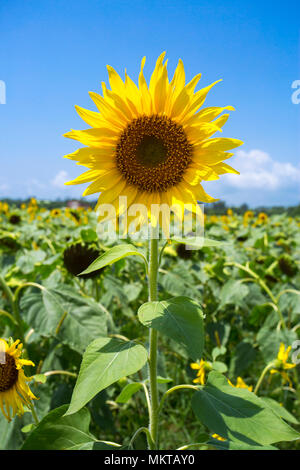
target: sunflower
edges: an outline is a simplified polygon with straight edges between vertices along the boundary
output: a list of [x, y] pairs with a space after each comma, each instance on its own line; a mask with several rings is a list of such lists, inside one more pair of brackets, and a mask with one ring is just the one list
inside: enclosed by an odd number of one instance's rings
[[258, 223], [263, 224], [261, 223], [266, 223], [268, 221], [268, 217], [266, 213], [262, 212], [258, 214]]
[[284, 383], [287, 382], [291, 388], [292, 384], [292, 383], [286, 371], [296, 367], [296, 364], [288, 363], [287, 361], [291, 350], [291, 346], [285, 347], [284, 343], [280, 343], [280, 345], [279, 350], [277, 355], [277, 359], [273, 361], [274, 369], [273, 367], [270, 371], [271, 374], [280, 373], [283, 379]]
[[52, 209], [50, 213], [50, 217], [59, 217], [61, 214], [61, 210], [59, 209]]
[[238, 377], [237, 380], [236, 385], [233, 385], [231, 381], [228, 379], [227, 379], [229, 384], [233, 387], [238, 388], [248, 389], [251, 393], [253, 389], [253, 386], [248, 386], [241, 377]]
[[21, 217], [17, 214], [12, 214], [9, 219], [9, 221], [11, 224], [18, 225], [21, 221]]
[[[221, 114], [225, 110], [234, 110], [232, 106], [202, 108], [208, 93], [219, 80], [195, 92], [196, 86], [202, 74], [196, 75], [189, 83], [185, 84], [185, 69], [180, 59], [172, 80], [168, 79], [167, 64], [164, 60], [165, 53], [161, 53], [157, 61], [148, 86], [143, 73], [145, 59], [143, 57], [137, 86], [126, 73], [124, 82], [111, 66], [107, 66], [109, 78], [110, 90], [102, 83], [103, 96], [93, 92], [89, 93], [99, 112], [90, 111], [76, 106], [77, 113], [92, 128], [85, 130], [73, 130], [64, 136], [82, 142], [85, 147], [65, 156], [88, 168], [86, 172], [66, 184], [91, 183], [83, 193], [84, 196], [101, 192], [95, 209], [104, 204], [111, 204], [117, 216], [121, 216], [133, 204], [141, 204], [147, 208], [147, 215], [141, 214], [139, 224], [146, 222], [151, 215], [151, 204], [166, 204], [177, 208], [177, 216], [182, 219], [185, 205], [189, 204], [192, 211], [197, 212], [197, 202], [212, 202], [216, 200], [205, 192], [200, 182], [219, 179], [219, 175], [226, 173], [240, 173], [222, 161], [232, 156], [228, 151], [243, 144], [240, 140], [228, 138], [210, 138], [216, 131], [221, 131], [230, 114]], [[126, 204], [119, 204], [119, 196], [127, 196]], [[100, 221], [108, 217], [100, 216]]]
[[16, 414], [20, 416], [24, 413], [24, 409], [23, 405], [29, 405], [32, 399], [37, 399], [31, 391], [27, 383], [31, 378], [25, 376], [22, 366], [29, 365], [35, 366], [33, 362], [29, 360], [21, 359], [22, 349], [22, 345], [19, 339], [12, 343], [7, 343], [4, 339], [0, 339], [0, 409], [9, 422]]
[[288, 255], [284, 254], [280, 256], [278, 260], [278, 264], [280, 271], [290, 277], [292, 277], [296, 275], [298, 270], [297, 265], [293, 259]]
[[206, 373], [211, 371], [212, 369], [212, 365], [209, 361], [205, 361], [202, 359], [201, 358], [200, 363], [191, 363], [190, 366], [192, 369], [197, 370], [198, 370], [197, 375], [197, 377], [192, 381], [195, 383], [199, 383], [202, 385], [206, 384], [205, 383], [205, 379]]
[[[75, 243], [67, 247], [64, 251], [63, 255], [64, 265], [70, 274], [77, 276], [87, 268], [94, 261], [100, 256], [100, 251], [92, 246], [85, 245], [79, 242], [80, 243]], [[94, 271], [91, 273], [80, 276], [85, 279], [92, 278], [98, 276], [102, 271], [103, 273], [104, 268]]]

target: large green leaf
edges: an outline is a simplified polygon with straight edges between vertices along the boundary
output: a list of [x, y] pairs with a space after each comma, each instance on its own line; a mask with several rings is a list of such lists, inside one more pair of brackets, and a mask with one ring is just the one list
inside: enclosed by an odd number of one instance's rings
[[288, 441], [295, 440], [300, 437], [300, 434], [288, 425], [262, 400], [253, 393], [245, 389], [232, 387], [227, 380], [222, 374], [213, 371], [209, 374], [207, 384], [199, 389], [194, 395], [192, 401], [192, 406], [195, 413], [199, 420], [213, 432], [218, 434], [224, 438], [235, 441], [241, 441], [251, 445], [267, 445], [281, 441]]
[[119, 339], [111, 338], [98, 338], [89, 345], [84, 354], [78, 378], [73, 393], [70, 405], [67, 413], [68, 415], [76, 412], [80, 409], [98, 393], [121, 378], [133, 374], [142, 368], [147, 360], [147, 351], [143, 346], [132, 341], [123, 341]]
[[25, 295], [21, 301], [21, 307], [27, 323], [37, 332], [43, 336], [54, 336], [77, 351], [83, 352], [89, 343], [99, 336], [106, 336], [107, 332], [107, 315], [94, 300], [89, 298], [80, 296], [71, 288], [67, 286], [63, 286], [55, 289], [48, 289], [44, 288], [37, 293], [32, 293]]
[[35, 429], [31, 433], [23, 445], [22, 450], [68, 450], [117, 449], [120, 447], [111, 443], [97, 441], [95, 437], [91, 435], [89, 431], [90, 419], [90, 415], [88, 410], [84, 408], [71, 416], [63, 416], [67, 408], [67, 404], [53, 410], [47, 415], [43, 419]]
[[135, 255], [141, 257], [147, 265], [147, 261], [144, 255], [139, 251], [131, 244], [122, 244], [113, 247], [107, 251], [99, 257], [85, 270], [81, 274], [87, 274], [97, 270], [105, 266], [110, 265], [123, 258], [129, 256]]
[[176, 297], [165, 301], [157, 302], [148, 302], [142, 305], [138, 312], [138, 317], [143, 325], [156, 329], [174, 340], [180, 344], [191, 358], [195, 361], [199, 360], [202, 355], [204, 339], [203, 316], [202, 310], [198, 304], [192, 300], [186, 297]]

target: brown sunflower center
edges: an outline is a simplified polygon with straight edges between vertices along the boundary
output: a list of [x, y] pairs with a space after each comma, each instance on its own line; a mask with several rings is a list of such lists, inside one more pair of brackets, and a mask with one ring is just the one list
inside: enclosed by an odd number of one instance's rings
[[18, 376], [18, 370], [17, 370], [14, 358], [6, 353], [5, 352], [5, 356], [4, 363], [0, 363], [0, 392], [4, 392], [10, 389], [17, 382]]
[[150, 192], [157, 192], [166, 191], [171, 187], [177, 185], [181, 181], [186, 170], [192, 160], [192, 146], [188, 141], [183, 128], [166, 116], [151, 115], [153, 116], [142, 116], [130, 122], [121, 135], [118, 142], [116, 150], [116, 159], [117, 167], [129, 184], [137, 186], [140, 190]]

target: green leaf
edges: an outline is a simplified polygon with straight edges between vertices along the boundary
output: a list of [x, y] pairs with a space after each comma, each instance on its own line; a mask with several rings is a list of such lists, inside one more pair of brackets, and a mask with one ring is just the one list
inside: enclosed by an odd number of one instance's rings
[[24, 417], [15, 419], [11, 422], [8, 422], [4, 415], [0, 411], [0, 450], [15, 450], [19, 448], [22, 443], [24, 439], [21, 430], [24, 425]]
[[188, 246], [190, 246], [195, 249], [200, 249], [206, 247], [221, 247], [225, 245], [230, 245], [230, 243], [207, 238], [199, 237], [187, 237], [185, 238], [175, 237], [171, 239], [172, 242], [184, 244]]
[[161, 384], [163, 384], [173, 382], [173, 379], [168, 377], [164, 378], [166, 377], [157, 376], [157, 382]]
[[299, 424], [299, 421], [289, 412], [282, 406], [276, 401], [268, 397], [264, 397], [260, 398], [265, 402], [265, 404], [269, 406], [274, 412], [274, 413], [285, 420], [294, 424]]
[[47, 376], [43, 374], [36, 374], [32, 376], [32, 378], [35, 382], [44, 384], [46, 382], [47, 378]]
[[85, 270], [79, 274], [87, 274], [95, 271], [105, 266], [110, 265], [123, 258], [129, 256], [137, 255], [143, 259], [147, 266], [147, 261], [144, 255], [139, 251], [131, 244], [120, 244], [122, 245], [115, 246], [110, 249], [99, 257]]
[[242, 442], [236, 441], [231, 441], [227, 440], [225, 441], [221, 441], [217, 439], [211, 438], [206, 444], [211, 445], [220, 450], [278, 450], [277, 448], [272, 446], [268, 446], [250, 445]]
[[66, 414], [69, 415], [78, 411], [98, 393], [121, 378], [133, 374], [142, 368], [147, 360], [147, 351], [143, 346], [131, 341], [124, 341], [113, 338], [98, 338], [89, 345], [84, 354], [78, 377], [73, 393], [70, 405]]
[[80, 233], [82, 240], [87, 243], [97, 242], [98, 238], [96, 231], [90, 228], [86, 228], [88, 229], [82, 229]]
[[290, 441], [299, 438], [300, 434], [288, 425], [276, 414], [258, 397], [254, 393], [250, 392], [246, 389], [236, 388], [228, 384], [226, 377], [214, 371], [209, 374], [207, 384], [194, 394], [192, 400], [192, 406], [195, 413], [199, 420], [213, 432], [218, 434], [225, 439], [242, 441], [251, 445], [267, 445], [281, 441]]
[[143, 325], [156, 329], [174, 340], [180, 344], [191, 358], [195, 361], [201, 359], [203, 348], [204, 338], [203, 315], [201, 309], [197, 303], [186, 297], [176, 297], [165, 301], [157, 302], [148, 302], [139, 307], [138, 314], [139, 319]]
[[238, 376], [255, 360], [256, 356], [256, 351], [253, 346], [253, 342], [247, 339], [237, 344], [235, 348], [235, 353], [232, 357], [230, 363], [230, 374], [234, 376]]
[[24, 426], [21, 430], [22, 433], [28, 433], [32, 431], [34, 428], [35, 430], [36, 425], [35, 423], [31, 423], [29, 424]]
[[243, 308], [244, 304], [242, 301], [247, 295], [249, 291], [248, 287], [239, 280], [235, 280], [231, 279], [224, 284], [221, 290], [220, 295], [220, 300], [219, 309], [223, 308], [227, 304], [232, 304], [239, 305]]
[[273, 331], [270, 328], [263, 326], [260, 330], [257, 336], [257, 341], [263, 356], [266, 362], [269, 362], [277, 357], [278, 351], [279, 351], [280, 343], [284, 343], [286, 347], [292, 345], [294, 341], [298, 339], [297, 333], [292, 330], [284, 329]]
[[212, 364], [213, 371], [214, 370], [215, 370], [221, 373], [223, 373], [227, 372], [228, 369], [226, 364], [222, 362], [218, 361], [214, 361]]
[[53, 410], [47, 415], [42, 420], [35, 428], [29, 436], [20, 450], [76, 450], [81, 449], [83, 445], [93, 445], [96, 440], [89, 432], [90, 416], [89, 411], [85, 408], [76, 413], [71, 416], [63, 416], [67, 408], [67, 404]]
[[212, 357], [215, 362], [216, 358], [220, 356], [225, 354], [227, 350], [226, 351], [226, 347], [222, 346], [220, 347], [215, 347], [212, 352]]
[[70, 287], [63, 286], [55, 289], [48, 289], [44, 288], [37, 293], [26, 294], [21, 301], [21, 307], [27, 322], [39, 334], [47, 337], [54, 336], [75, 350], [83, 353], [89, 343], [99, 336], [106, 336], [107, 332], [107, 315], [94, 300], [80, 295]]
[[138, 391], [143, 387], [141, 383], [135, 382], [126, 385], [116, 399], [116, 403], [125, 403]]
[[190, 297], [194, 299], [200, 298], [200, 292], [194, 284], [194, 278], [190, 270], [185, 268], [185, 263], [181, 263], [179, 262], [175, 268], [165, 274], [161, 279], [161, 283], [165, 291], [170, 295], [175, 297], [179, 296], [183, 296]]

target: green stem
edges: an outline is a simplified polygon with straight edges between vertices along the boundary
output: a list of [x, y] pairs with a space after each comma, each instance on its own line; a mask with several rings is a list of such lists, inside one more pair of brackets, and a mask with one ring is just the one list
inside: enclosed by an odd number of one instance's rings
[[195, 391], [199, 390], [199, 387], [197, 386], [192, 385], [188, 384], [183, 384], [181, 385], [175, 386], [166, 391], [162, 397], [158, 411], [158, 413], [160, 413], [162, 409], [165, 399], [172, 393], [175, 391], [183, 389], [190, 389]]
[[275, 364], [271, 363], [264, 368], [261, 374], [254, 390], [254, 392], [256, 395], [262, 382], [266, 374], [274, 365]]
[[273, 295], [271, 291], [263, 280], [259, 278], [258, 282], [260, 285], [265, 291], [269, 296], [272, 301], [276, 306], [276, 310], [280, 318], [283, 329], [286, 329], [286, 324], [283, 316], [278, 304], [278, 302], [274, 295]]
[[63, 370], [52, 370], [44, 373], [42, 374], [46, 376], [57, 375], [65, 375], [70, 376], [76, 378], [78, 374]]
[[31, 410], [32, 415], [36, 425], [40, 424], [39, 423], [39, 420], [37, 415], [33, 404], [31, 403], [30, 402], [29, 406]]
[[155, 445], [152, 441], [151, 435], [149, 431], [146, 427], [141, 427], [136, 431], [131, 439], [129, 444], [129, 448], [130, 448], [134, 445], [133, 444], [134, 441], [141, 432], [145, 433], [147, 437], [148, 443], [151, 442], [152, 447], [155, 447]]
[[0, 276], [0, 284], [10, 304], [12, 310], [16, 325], [19, 339], [20, 339], [23, 344], [24, 342], [24, 334], [22, 321], [17, 304], [16, 304], [14, 295], [2, 276]]
[[16, 321], [14, 317], [8, 312], [4, 310], [0, 309], [0, 315], [6, 316], [7, 317], [12, 321], [14, 325], [16, 325]]
[[[150, 327], [149, 340], [149, 373], [150, 391], [149, 430], [152, 441], [148, 440], [149, 448], [153, 450], [158, 447], [158, 410], [159, 406], [157, 380], [157, 331]], [[150, 242], [149, 265], [148, 283], [149, 287], [149, 301], [157, 301], [157, 287], [158, 265], [158, 238], [156, 237], [157, 231], [152, 226]]]

